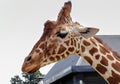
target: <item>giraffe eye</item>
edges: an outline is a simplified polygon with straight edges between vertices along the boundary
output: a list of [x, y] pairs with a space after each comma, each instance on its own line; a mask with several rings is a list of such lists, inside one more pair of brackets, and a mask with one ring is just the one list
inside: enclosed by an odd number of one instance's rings
[[29, 57], [25, 57], [27, 58], [24, 60], [29, 61], [31, 60], [31, 56], [27, 56]]
[[64, 32], [60, 33], [62, 32], [57, 32], [57, 36], [61, 38], [65, 38], [68, 33], [66, 32]]

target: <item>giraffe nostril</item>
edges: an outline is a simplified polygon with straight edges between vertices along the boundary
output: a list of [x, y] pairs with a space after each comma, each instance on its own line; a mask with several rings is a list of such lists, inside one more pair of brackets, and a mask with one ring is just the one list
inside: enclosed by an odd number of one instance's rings
[[27, 56], [29, 57], [25, 57], [27, 58], [24, 60], [29, 61], [31, 60], [31, 56]]

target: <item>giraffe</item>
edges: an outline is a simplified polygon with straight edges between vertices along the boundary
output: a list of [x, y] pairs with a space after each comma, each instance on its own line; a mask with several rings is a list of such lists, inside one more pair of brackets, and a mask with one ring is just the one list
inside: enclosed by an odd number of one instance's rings
[[120, 60], [117, 56], [111, 49], [107, 47], [97, 39], [93, 36], [100, 30], [98, 28], [90, 27], [85, 27], [81, 25], [77, 22], [73, 22], [71, 17], [70, 14], [72, 5], [70, 1], [66, 2], [65, 3], [58, 15], [58, 17], [56, 21], [52, 21], [48, 20], [44, 25], [44, 31], [39, 41], [35, 44], [33, 48], [29, 54], [25, 59], [22, 66], [22, 71], [25, 73], [32, 73], [38, 70], [42, 67], [51, 63], [59, 61], [64, 59], [68, 57], [73, 54], [75, 54], [81, 57], [87, 61], [102, 77], [106, 80], [108, 84], [120, 84]]

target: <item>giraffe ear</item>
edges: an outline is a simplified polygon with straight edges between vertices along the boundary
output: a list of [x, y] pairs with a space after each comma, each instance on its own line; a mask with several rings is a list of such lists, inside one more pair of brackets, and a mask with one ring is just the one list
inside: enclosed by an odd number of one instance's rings
[[86, 38], [89, 38], [95, 35], [99, 30], [98, 28], [86, 27], [82, 29], [81, 28], [80, 33], [81, 35]]

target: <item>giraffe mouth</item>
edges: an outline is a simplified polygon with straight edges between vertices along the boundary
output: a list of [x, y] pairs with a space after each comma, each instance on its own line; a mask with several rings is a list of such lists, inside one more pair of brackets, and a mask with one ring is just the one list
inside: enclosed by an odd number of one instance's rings
[[35, 67], [35, 68], [27, 72], [28, 73], [33, 73], [39, 70], [39, 67]]
[[26, 67], [22, 67], [22, 72], [25, 73], [33, 73], [39, 70], [40, 66], [32, 65], [33, 66]]

